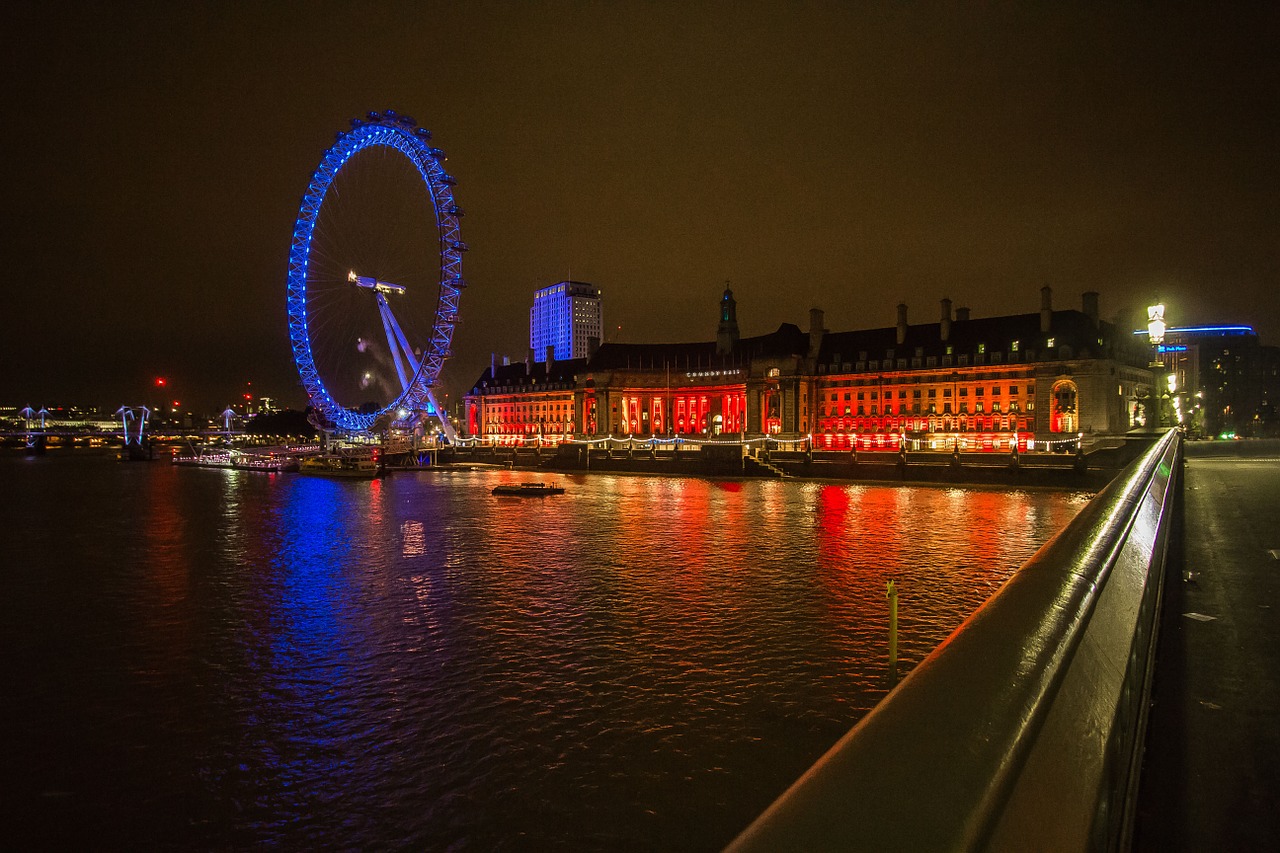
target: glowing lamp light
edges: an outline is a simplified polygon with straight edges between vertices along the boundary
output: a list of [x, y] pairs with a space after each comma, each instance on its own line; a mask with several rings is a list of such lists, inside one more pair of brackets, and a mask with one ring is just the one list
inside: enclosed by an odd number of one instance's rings
[[1166, 379], [1168, 389], [1171, 394], [1177, 391], [1177, 374], [1169, 374]]
[[162, 387], [166, 386], [167, 382], [166, 378], [160, 377], [155, 378], [155, 385], [158, 387]]
[[1158, 304], [1147, 308], [1149, 318], [1148, 327], [1148, 331], [1150, 342], [1157, 345], [1163, 342], [1165, 333], [1167, 326], [1164, 320], [1165, 305]]

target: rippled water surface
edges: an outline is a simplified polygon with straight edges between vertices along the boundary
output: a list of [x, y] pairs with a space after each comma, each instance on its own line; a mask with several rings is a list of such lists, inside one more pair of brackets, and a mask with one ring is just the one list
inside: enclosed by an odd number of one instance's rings
[[529, 477], [506, 471], [404, 473], [373, 483], [141, 464], [65, 452], [37, 459], [0, 456], [5, 522], [0, 597], [9, 751], [3, 764], [18, 840], [35, 847], [144, 848], [718, 850], [885, 694], [886, 580], [899, 584], [902, 655], [907, 666], [921, 659], [1084, 505], [1086, 495], [762, 481], [743, 482], [608, 476], [558, 477], [568, 494], [541, 499], [493, 498], [491, 486]]

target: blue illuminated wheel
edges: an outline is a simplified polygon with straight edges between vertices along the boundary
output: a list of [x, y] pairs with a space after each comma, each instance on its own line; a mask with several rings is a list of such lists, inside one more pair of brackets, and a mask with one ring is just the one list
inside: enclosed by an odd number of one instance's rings
[[450, 350], [463, 280], [459, 219], [462, 213], [453, 196], [454, 178], [445, 171], [443, 151], [430, 146], [431, 134], [410, 118], [390, 110], [351, 121], [351, 130], [339, 133], [312, 175], [301, 204], [289, 251], [287, 305], [291, 346], [299, 375], [313, 408], [328, 428], [353, 433], [369, 432], [376, 423], [412, 424], [425, 416], [435, 416], [450, 439], [453, 433], [433, 391]]

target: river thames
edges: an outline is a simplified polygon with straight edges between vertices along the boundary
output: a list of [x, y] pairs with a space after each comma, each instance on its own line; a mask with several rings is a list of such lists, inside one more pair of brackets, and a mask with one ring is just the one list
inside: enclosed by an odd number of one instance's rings
[[542, 498], [497, 498], [490, 488], [532, 476], [503, 470], [403, 473], [373, 483], [118, 461], [107, 455], [65, 450], [42, 457], [0, 456], [4, 500], [3, 645], [6, 730], [7, 841], [23, 849], [131, 849], [720, 850], [888, 691], [885, 582], [898, 583], [903, 671], [929, 652], [1084, 505], [1087, 494], [594, 475], [541, 477], [566, 486], [566, 495]]

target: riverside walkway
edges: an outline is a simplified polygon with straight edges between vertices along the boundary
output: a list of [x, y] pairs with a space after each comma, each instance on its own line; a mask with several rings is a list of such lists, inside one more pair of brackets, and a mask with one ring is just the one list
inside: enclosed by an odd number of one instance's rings
[[1167, 575], [1133, 845], [1139, 851], [1280, 850], [1280, 633], [1280, 440], [1187, 443], [1184, 554], [1175, 556]]

